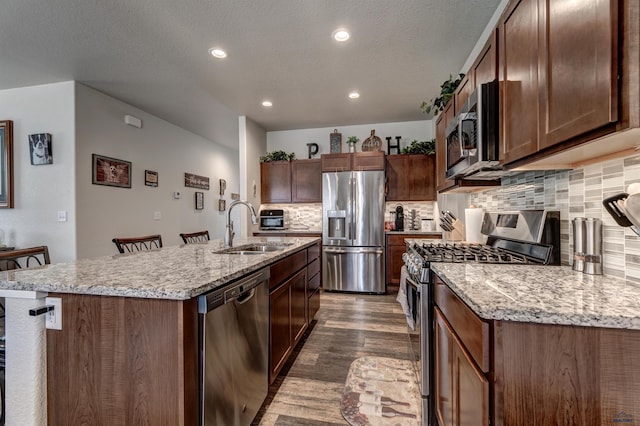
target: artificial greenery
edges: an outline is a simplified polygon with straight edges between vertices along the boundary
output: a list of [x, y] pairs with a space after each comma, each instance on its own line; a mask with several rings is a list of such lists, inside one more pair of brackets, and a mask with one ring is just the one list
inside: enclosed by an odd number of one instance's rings
[[285, 161], [290, 161], [295, 159], [295, 153], [287, 153], [281, 150], [276, 150], [278, 151], [267, 152], [265, 156], [260, 156], [260, 162]]
[[354, 136], [351, 136], [347, 139], [346, 144], [350, 144], [349, 145], [357, 143], [359, 140], [360, 139]]
[[413, 140], [410, 145], [402, 149], [401, 154], [424, 154], [428, 155], [435, 154], [435, 139], [427, 141], [421, 141]]
[[466, 75], [461, 73], [455, 81], [451, 74], [449, 79], [442, 83], [440, 94], [427, 102], [422, 102], [420, 107], [422, 112], [428, 114], [432, 112], [436, 115], [443, 110], [453, 95], [456, 89], [464, 77]]

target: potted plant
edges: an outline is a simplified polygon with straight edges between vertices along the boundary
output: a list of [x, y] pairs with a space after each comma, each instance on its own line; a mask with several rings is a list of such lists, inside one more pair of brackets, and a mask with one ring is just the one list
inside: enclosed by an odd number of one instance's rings
[[456, 89], [464, 77], [466, 75], [461, 73], [455, 81], [451, 74], [449, 79], [442, 83], [441, 90], [439, 95], [429, 100], [429, 102], [422, 102], [420, 107], [422, 112], [428, 114], [433, 112], [434, 116], [443, 110], [453, 95]]
[[401, 154], [420, 154], [431, 155], [435, 154], [435, 139], [427, 141], [421, 141], [413, 140], [410, 145], [402, 149]]
[[287, 153], [281, 150], [276, 151], [268, 152], [263, 156], [260, 157], [260, 162], [285, 161], [290, 161], [295, 159], [295, 153]]
[[346, 143], [349, 147], [349, 152], [355, 152], [355, 145], [359, 140], [360, 139], [354, 136], [350, 136], [347, 140]]

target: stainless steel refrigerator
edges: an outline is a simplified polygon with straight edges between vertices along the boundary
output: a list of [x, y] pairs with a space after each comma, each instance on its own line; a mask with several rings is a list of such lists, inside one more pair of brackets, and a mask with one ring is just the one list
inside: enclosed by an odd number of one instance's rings
[[385, 202], [384, 197], [384, 171], [379, 171], [323, 172], [323, 289], [331, 291], [377, 293], [384, 293], [386, 289], [385, 280], [384, 221]]

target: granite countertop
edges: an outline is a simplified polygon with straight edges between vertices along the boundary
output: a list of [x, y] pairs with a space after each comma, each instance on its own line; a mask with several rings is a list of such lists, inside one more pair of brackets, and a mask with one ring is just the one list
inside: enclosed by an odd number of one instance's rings
[[290, 243], [284, 250], [250, 255], [222, 254], [215, 253], [224, 248], [222, 240], [214, 240], [204, 243], [164, 247], [158, 250], [135, 253], [120, 254], [80, 260], [74, 262], [54, 264], [27, 270], [8, 271], [0, 273], [0, 290], [21, 290], [161, 299], [186, 300], [202, 294], [277, 261], [319, 241], [319, 238], [275, 237], [251, 237], [249, 238], [236, 238], [233, 243], [236, 248], [246, 244], [263, 243], [271, 244]]
[[607, 276], [590, 275], [573, 271], [569, 266], [536, 266], [514, 265], [439, 263], [432, 263], [431, 268], [466, 304], [482, 318], [492, 320], [628, 329], [640, 330], [640, 283]]

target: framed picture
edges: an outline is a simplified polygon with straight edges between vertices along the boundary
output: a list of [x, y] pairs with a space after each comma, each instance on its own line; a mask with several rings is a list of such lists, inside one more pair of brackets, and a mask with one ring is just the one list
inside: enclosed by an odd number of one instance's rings
[[12, 121], [8, 120], [0, 121], [0, 208], [14, 208], [13, 199], [13, 146]]
[[339, 130], [335, 129], [333, 133], [330, 133], [330, 153], [341, 153], [342, 136], [343, 135], [337, 131]]
[[185, 184], [184, 182], [185, 187], [192, 187], [192, 188], [208, 190], [210, 189], [209, 178], [207, 177], [197, 175], [189, 173], [184, 173], [185, 180]]
[[155, 171], [145, 170], [145, 185], [147, 186], [154, 187], [158, 187], [158, 172]]
[[32, 134], [28, 136], [29, 142], [30, 159], [32, 165], [44, 165], [53, 164], [51, 134], [47, 133], [40, 133], [38, 134]]
[[204, 207], [204, 193], [202, 192], [195, 192], [195, 206], [196, 210], [202, 210]]
[[218, 204], [218, 211], [225, 211], [226, 209], [226, 200], [222, 199], [219, 199]]
[[96, 154], [92, 154], [92, 184], [111, 186], [126, 188], [131, 188], [131, 162], [103, 156]]

